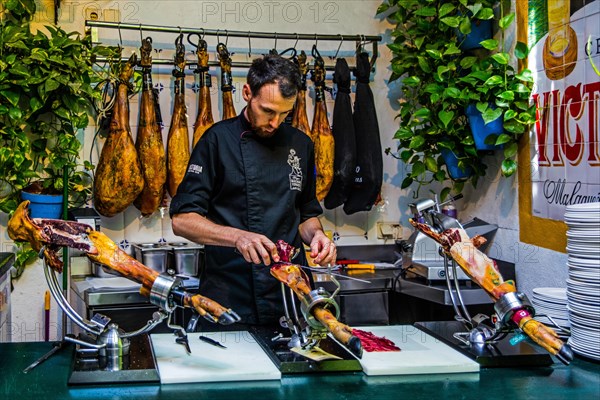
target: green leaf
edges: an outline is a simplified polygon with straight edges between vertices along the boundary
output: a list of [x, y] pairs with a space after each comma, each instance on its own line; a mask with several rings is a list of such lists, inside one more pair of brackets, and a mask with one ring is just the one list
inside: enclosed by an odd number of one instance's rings
[[450, 193], [451, 189], [447, 187], [446, 187], [441, 191], [440, 196], [440, 200], [443, 201], [447, 198]]
[[454, 43], [450, 43], [446, 51], [444, 51], [444, 55], [452, 55], [461, 54], [462, 52]]
[[405, 150], [401, 152], [400, 156], [402, 160], [406, 163], [408, 163], [408, 162], [411, 157], [413, 153], [411, 150]]
[[413, 86], [419, 84], [421, 80], [420, 79], [419, 77], [415, 76], [409, 76], [403, 80], [403, 84], [411, 86], [411, 85]]
[[485, 7], [487, 8], [480, 9], [482, 10], [478, 12], [476, 16], [477, 19], [486, 20], [492, 19], [494, 16], [494, 14], [493, 9], [489, 8]]
[[527, 58], [529, 51], [526, 44], [522, 42], [517, 42], [515, 48], [514, 55], [519, 59], [523, 59]]
[[491, 122], [499, 118], [502, 114], [503, 110], [500, 108], [493, 109], [490, 107], [482, 113], [482, 117], [486, 125]]
[[417, 149], [421, 147], [425, 142], [425, 138], [421, 136], [414, 136], [411, 140], [409, 147], [411, 149]]
[[452, 120], [455, 114], [453, 111], [445, 111], [443, 110], [438, 113], [438, 116], [446, 128], [448, 127], [448, 125]]
[[517, 167], [517, 165], [515, 161], [511, 159], [504, 159], [502, 163], [501, 168], [501, 172], [504, 177], [509, 177], [513, 175], [516, 171]]
[[499, 22], [499, 27], [504, 30], [505, 29], [513, 22], [515, 18], [515, 14], [513, 13], [511, 13], [501, 18]]
[[462, 20], [458, 17], [446, 17], [440, 19], [440, 22], [444, 23], [444, 24], [453, 28], [458, 28], [461, 21]]
[[18, 107], [13, 107], [9, 108], [9, 116], [13, 119], [20, 119], [22, 115], [21, 109]]
[[506, 110], [504, 116], [504, 121], [507, 121], [512, 119], [516, 117], [517, 116], [517, 112], [509, 109], [510, 110]]
[[505, 91], [499, 94], [498, 97], [508, 101], [513, 101], [515, 97], [515, 93], [509, 90], [507, 91]]
[[443, 74], [449, 71], [448, 67], [444, 65], [439, 65], [437, 69], [437, 73], [439, 76], [443, 76]]
[[499, 135], [495, 142], [495, 145], [501, 145], [510, 142], [512, 139], [513, 138], [509, 135], [503, 133]]
[[414, 41], [416, 48], [420, 50], [424, 42], [425, 38], [424, 36], [420, 36], [422, 37], [415, 38]]
[[422, 7], [415, 11], [415, 15], [417, 16], [432, 17], [436, 15], [437, 13], [437, 11], [435, 7]]
[[445, 170], [441, 169], [437, 169], [439, 170], [434, 174], [434, 179], [439, 182], [442, 182], [446, 180], [446, 174]]
[[431, 111], [427, 108], [424, 107], [419, 109], [412, 115], [416, 118], [421, 118], [419, 119], [425, 118], [429, 118], [430, 114], [431, 116]]
[[0, 91], [0, 95], [7, 99], [9, 103], [16, 107], [18, 105], [20, 97], [20, 93], [18, 92], [13, 91], [9, 90], [3, 90], [5, 91]]
[[464, 35], [466, 35], [470, 33], [472, 29], [471, 26], [471, 22], [469, 18], [463, 18], [459, 26], [459, 31]]
[[418, 176], [423, 174], [426, 172], [426, 168], [423, 162], [420, 161], [416, 161], [416, 162], [412, 164], [412, 167], [410, 175], [412, 177], [418, 177]]
[[504, 150], [504, 154], [505, 158], [510, 158], [515, 156], [518, 150], [518, 144], [514, 142], [512, 143], [511, 143], [507, 146], [505, 146]]
[[447, 98], [454, 99], [458, 99], [461, 95], [461, 91], [455, 87], [449, 87], [445, 90], [444, 91], [444, 96]]
[[510, 55], [507, 53], [497, 53], [493, 55], [490, 57], [500, 64], [505, 65], [507, 65], [510, 59]]
[[484, 85], [488, 86], [492, 86], [499, 85], [503, 83], [503, 81], [502, 77], [498, 75], [495, 75], [491, 77], [484, 82]]
[[481, 42], [480, 43], [482, 46], [483, 47], [488, 50], [495, 50], [497, 47], [499, 42], [497, 40], [493, 39], [488, 39]]
[[466, 69], [470, 68], [474, 65], [477, 60], [477, 58], [472, 56], [468, 56], [463, 58], [462, 58], [460, 62], [460, 66], [464, 69]]
[[515, 76], [516, 78], [527, 82], [533, 82], [533, 76], [530, 70], [529, 69], [525, 69]]
[[60, 83], [53, 79], [47, 79], [45, 83], [45, 92], [47, 93], [51, 91], [55, 90], [60, 87]]
[[434, 173], [438, 172], [438, 166], [436, 161], [433, 157], [429, 156], [425, 156], [424, 158], [424, 162], [426, 166], [427, 170], [428, 170]]
[[425, 58], [421, 56], [419, 56], [417, 57], [419, 66], [424, 72], [429, 73], [431, 72], [431, 69]]
[[450, 13], [456, 9], [457, 8], [453, 5], [448, 3], [446, 3], [442, 5], [439, 10], [439, 17], [442, 17]]
[[413, 178], [409, 176], [403, 180], [401, 185], [401, 189], [405, 189], [409, 187], [413, 182]]
[[437, 60], [441, 59], [442, 58], [442, 54], [439, 50], [431, 49], [427, 49], [426, 52], [433, 58]]

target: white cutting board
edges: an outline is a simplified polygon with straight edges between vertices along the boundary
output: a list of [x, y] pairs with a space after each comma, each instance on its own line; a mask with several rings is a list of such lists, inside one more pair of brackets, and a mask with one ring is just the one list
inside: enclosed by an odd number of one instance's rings
[[398, 375], [421, 374], [456, 373], [479, 372], [479, 364], [412, 325], [398, 325], [396, 326], [379, 326], [357, 327], [357, 329], [371, 332], [376, 335], [385, 337], [393, 341], [401, 350], [400, 352], [369, 352], [363, 351], [363, 355], [360, 361], [365, 375]]
[[199, 382], [207, 382], [273, 380], [281, 380], [281, 373], [248, 331], [233, 331], [226, 332], [203, 333], [203, 335], [218, 341], [227, 347], [225, 350], [199, 340], [200, 333], [187, 334], [192, 354], [187, 354], [183, 346], [175, 343], [175, 334], [154, 334], [150, 335], [154, 353], [156, 357], [160, 378], [162, 384]]

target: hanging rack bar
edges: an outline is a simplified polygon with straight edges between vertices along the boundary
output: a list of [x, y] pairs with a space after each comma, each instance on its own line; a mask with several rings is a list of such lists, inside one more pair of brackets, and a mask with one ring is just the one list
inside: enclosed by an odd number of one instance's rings
[[382, 41], [382, 36], [366, 35], [344, 35], [342, 39], [339, 34], [302, 34], [290, 33], [268, 32], [254, 32], [216, 29], [185, 28], [166, 26], [112, 22], [87, 20], [85, 22], [86, 27], [93, 27], [113, 29], [144, 31], [164, 32], [180, 34], [181, 33], [195, 33], [203, 35], [218, 36], [222, 36], [226, 34], [230, 37], [237, 37], [248, 38], [249, 35], [251, 38], [278, 39], [322, 41], [351, 41], [378, 42]]
[[[158, 59], [152, 58], [152, 65], [168, 65], [173, 66], [173, 59]], [[248, 68], [251, 66], [251, 62], [236, 61], [232, 61], [232, 68]], [[115, 61], [114, 59], [110, 59], [106, 57], [96, 57], [95, 61], [99, 63], [111, 61]], [[195, 61], [186, 61], [186, 68], [195, 67], [198, 63]], [[211, 67], [220, 67], [220, 63], [217, 61], [209, 61], [208, 64]], [[335, 65], [326, 65], [325, 68], [326, 70], [331, 71], [335, 70]], [[128, 57], [122, 57], [120, 61], [125, 62], [128, 60]], [[313, 70], [314, 66], [311, 65], [307, 67], [309, 70]], [[356, 67], [350, 67], [350, 70], [353, 71]]]

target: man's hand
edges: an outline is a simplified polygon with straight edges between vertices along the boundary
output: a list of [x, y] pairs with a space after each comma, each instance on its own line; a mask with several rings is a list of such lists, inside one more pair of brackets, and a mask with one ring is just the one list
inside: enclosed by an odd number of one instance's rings
[[242, 255], [247, 262], [251, 262], [255, 264], [259, 264], [263, 263], [268, 266], [272, 262], [279, 262], [280, 260], [275, 244], [263, 235], [245, 231], [241, 231], [235, 242], [236, 250]]
[[310, 255], [312, 258], [314, 263], [323, 266], [331, 265], [335, 264], [337, 255], [337, 250], [335, 244], [325, 235], [323, 231], [316, 231], [311, 241], [310, 246], [311, 251]]

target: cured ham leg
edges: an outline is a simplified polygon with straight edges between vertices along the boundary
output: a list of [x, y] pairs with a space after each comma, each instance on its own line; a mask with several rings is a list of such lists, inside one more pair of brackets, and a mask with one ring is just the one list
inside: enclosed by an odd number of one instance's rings
[[[8, 224], [8, 233], [12, 240], [30, 242], [33, 249], [39, 251], [44, 247], [44, 256], [49, 266], [58, 272], [62, 271], [63, 264], [57, 253], [60, 247], [70, 247], [84, 251], [91, 260], [101, 263], [130, 279], [142, 284], [141, 294], [148, 296], [153, 284], [159, 273], [147, 267], [124, 252], [109, 238], [101, 232], [93, 230], [89, 225], [70, 221], [47, 219], [31, 219], [28, 213], [29, 201], [24, 201], [18, 207]], [[229, 324], [239, 321], [239, 316], [233, 311], [224, 307], [212, 300], [200, 295], [193, 295], [182, 290], [176, 289], [182, 300], [180, 306], [192, 307], [202, 316], [212, 321], [222, 324]]]
[[128, 94], [130, 82], [134, 71], [134, 67], [137, 61], [137, 56], [133, 54], [120, 72], [116, 99], [107, 139], [102, 149], [95, 176], [93, 199], [94, 207], [102, 216], [111, 217], [123, 211], [131, 205], [144, 188], [144, 181], [138, 156], [132, 137], [129, 121], [129, 111]]
[[162, 138], [161, 128], [157, 120], [157, 109], [158, 105], [154, 97], [151, 71], [152, 59], [151, 55], [152, 47], [152, 41], [149, 37], [143, 40], [141, 49], [141, 62], [143, 81], [136, 146], [141, 164], [144, 181], [144, 189], [133, 203], [140, 211], [143, 216], [148, 216], [154, 213], [159, 207], [163, 200], [167, 178], [166, 161], [166, 154]]
[[194, 125], [193, 146], [195, 146], [198, 141], [202, 136], [214, 123], [210, 93], [211, 84], [211, 80], [208, 63], [209, 59], [207, 44], [206, 40], [200, 39], [197, 48], [196, 53], [198, 61], [198, 66], [194, 73], [199, 73], [199, 86], [198, 113]]
[[233, 89], [231, 67], [231, 61], [230, 54], [225, 44], [219, 43], [217, 46], [217, 50], [221, 71], [221, 86], [223, 105], [223, 113], [222, 120], [233, 118], [237, 116], [233, 102], [233, 98], [232, 93]]
[[305, 52], [301, 51], [300, 55], [294, 58], [294, 62], [296, 63], [299, 69], [301, 77], [301, 86], [297, 94], [297, 98], [295, 106], [293, 110], [292, 119], [292, 126], [302, 131], [314, 141], [308, 119], [306, 108], [306, 94], [307, 88], [306, 81], [308, 72], [307, 57]]
[[185, 48], [182, 43], [182, 39], [183, 35], [180, 35], [176, 42], [175, 68], [172, 73], [175, 76], [173, 112], [167, 142], [167, 188], [171, 197], [175, 196], [178, 187], [185, 175], [190, 156], [190, 152], [189, 135], [187, 123], [187, 108], [185, 104]]
[[[325, 80], [324, 60], [319, 56], [315, 58], [315, 65], [313, 73], [313, 80], [315, 84], [315, 109], [313, 119], [312, 132], [312, 136], [315, 146], [315, 160], [317, 177], [316, 188], [316, 196], [319, 201], [322, 201], [328, 193], [332, 185], [334, 176], [334, 160], [335, 146], [334, 141], [327, 115], [327, 111], [324, 92]], [[316, 48], [313, 46], [313, 56]]]
[[[505, 294], [517, 291], [513, 281], [504, 281], [495, 262], [477, 248], [482, 242], [482, 237], [476, 236], [471, 240], [463, 229], [453, 228], [440, 233], [435, 232], [429, 225], [416, 222], [410, 218], [410, 223], [416, 228], [440, 244], [445, 252], [451, 256], [468, 276], [482, 287], [491, 297], [495, 301], [499, 300]], [[537, 321], [525, 310], [521, 309], [516, 312], [511, 319], [517, 326], [535, 342], [552, 354], [558, 356], [561, 361], [568, 364], [572, 358], [572, 353], [569, 347], [558, 336], [554, 330]]]
[[[282, 261], [273, 265], [270, 270], [271, 274], [277, 279], [292, 289], [296, 295], [301, 301], [310, 294], [311, 290], [309, 279], [299, 265], [293, 264], [289, 261], [289, 255], [294, 252], [289, 250], [293, 247], [282, 241], [278, 241], [277, 245], [279, 254]], [[359, 338], [352, 334], [352, 328], [340, 322], [336, 318], [329, 310], [321, 306], [317, 305], [312, 308], [313, 315], [337, 340], [345, 345], [352, 353], [358, 357], [362, 357], [362, 346]]]

